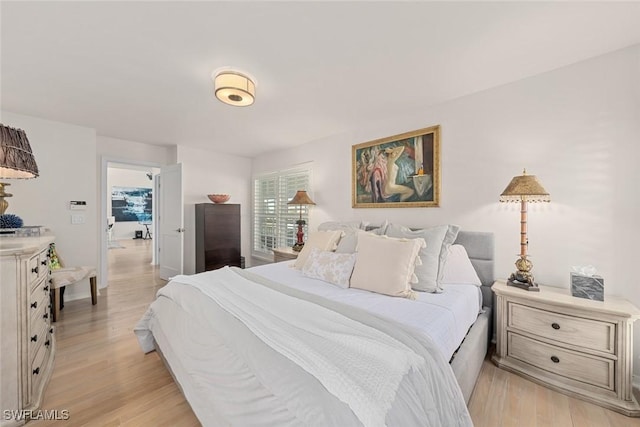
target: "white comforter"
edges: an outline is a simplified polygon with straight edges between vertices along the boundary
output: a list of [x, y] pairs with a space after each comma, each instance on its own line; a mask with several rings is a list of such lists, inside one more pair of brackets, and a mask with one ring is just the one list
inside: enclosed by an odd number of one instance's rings
[[[247, 326], [235, 306], [274, 305], [258, 293], [252, 298], [251, 288], [247, 288], [244, 303], [221, 302], [219, 298], [210, 298], [207, 286], [220, 286], [221, 272], [209, 272], [181, 280], [192, 284], [173, 281], [159, 291], [158, 297], [135, 329], [144, 351], [152, 350], [154, 339], [160, 347], [185, 395], [203, 425], [262, 425], [267, 426], [296, 425], [339, 426], [362, 425], [380, 425], [467, 426], [471, 423], [463, 398], [449, 365], [431, 341], [412, 329], [353, 308], [281, 285], [237, 269], [237, 273], [283, 294], [282, 303], [298, 307], [307, 303], [317, 304], [366, 327], [374, 328], [392, 342], [396, 341], [411, 354], [414, 362], [403, 376], [394, 394], [390, 409], [376, 408], [379, 415], [367, 416], [362, 407], [355, 411], [346, 396], [326, 385], [327, 374], [322, 372], [313, 373], [286, 350], [273, 347]], [[262, 324], [263, 333], [274, 325]], [[234, 281], [234, 286], [242, 286], [242, 281]], [[339, 360], [329, 355], [325, 356], [332, 361]]]
[[363, 309], [367, 311], [393, 320], [416, 330], [433, 341], [446, 359], [450, 359], [475, 321], [482, 306], [482, 294], [479, 288], [473, 285], [444, 285], [443, 293], [434, 293], [416, 292], [416, 301], [403, 298], [395, 298], [358, 289], [343, 289], [319, 280], [306, 277], [298, 270], [291, 268], [293, 261], [289, 261], [250, 268], [250, 271], [282, 284], [332, 300]]

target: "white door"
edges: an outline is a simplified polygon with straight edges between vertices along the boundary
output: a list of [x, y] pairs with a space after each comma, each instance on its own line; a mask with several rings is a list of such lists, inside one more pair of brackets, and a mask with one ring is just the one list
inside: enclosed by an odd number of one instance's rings
[[183, 247], [184, 225], [183, 218], [184, 206], [182, 188], [182, 164], [161, 167], [160, 180], [160, 186], [159, 245], [159, 277], [168, 280], [172, 277], [183, 273]]

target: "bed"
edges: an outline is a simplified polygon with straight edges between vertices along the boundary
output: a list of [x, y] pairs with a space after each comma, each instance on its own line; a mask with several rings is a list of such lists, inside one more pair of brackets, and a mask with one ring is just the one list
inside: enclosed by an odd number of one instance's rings
[[[144, 352], [158, 351], [200, 421], [206, 426], [231, 425], [472, 425], [466, 407], [487, 351], [491, 333], [494, 236], [490, 233], [460, 231], [454, 243], [464, 246], [483, 286], [445, 286], [444, 292], [437, 294], [419, 293], [415, 300], [389, 297], [357, 289], [342, 289], [305, 276], [285, 262], [241, 270], [228, 268], [175, 279], [161, 290], [157, 299], [134, 330]], [[289, 305], [293, 299], [297, 309], [291, 311]]]

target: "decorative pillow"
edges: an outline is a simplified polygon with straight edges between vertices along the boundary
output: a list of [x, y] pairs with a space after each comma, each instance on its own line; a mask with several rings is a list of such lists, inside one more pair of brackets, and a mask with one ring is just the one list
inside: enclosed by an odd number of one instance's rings
[[415, 299], [415, 295], [411, 288], [410, 283], [415, 279], [414, 270], [419, 261], [418, 253], [425, 244], [424, 239], [398, 239], [385, 236], [379, 236], [369, 233], [360, 233], [358, 237], [357, 257], [350, 283], [351, 287], [388, 295]]
[[448, 256], [447, 256], [441, 281], [441, 284], [472, 284], [478, 286], [482, 285], [481, 281], [476, 272], [469, 258], [465, 248], [461, 245], [450, 245]]
[[327, 251], [322, 251], [317, 248], [313, 248], [310, 253], [301, 271], [305, 276], [322, 280], [336, 285], [345, 289], [349, 287], [349, 282], [354, 266], [356, 259], [356, 254], [339, 254]]
[[335, 250], [337, 243], [344, 232], [337, 230], [335, 231], [325, 231], [311, 232], [308, 237], [303, 248], [300, 252], [294, 264], [294, 268], [298, 269], [302, 269], [312, 249], [317, 248], [324, 251], [331, 251]]
[[455, 225], [444, 225], [413, 231], [407, 227], [400, 225], [390, 224], [385, 232], [389, 236], [399, 238], [420, 238], [424, 239], [427, 246], [420, 251], [420, 257], [422, 261], [422, 265], [416, 267], [416, 274], [418, 278], [418, 283], [412, 286], [414, 290], [429, 292], [441, 292], [440, 284], [449, 247], [455, 240], [459, 231], [460, 227]]
[[375, 232], [375, 234], [380, 235], [384, 235], [387, 228], [389, 224], [388, 220], [384, 220], [381, 224], [372, 224], [368, 222], [362, 222], [361, 229], [368, 231]]
[[340, 240], [336, 249], [336, 253], [355, 253], [358, 242], [358, 235], [363, 234], [384, 235], [384, 228], [377, 228], [367, 232], [360, 230], [353, 230], [345, 231], [344, 236]]

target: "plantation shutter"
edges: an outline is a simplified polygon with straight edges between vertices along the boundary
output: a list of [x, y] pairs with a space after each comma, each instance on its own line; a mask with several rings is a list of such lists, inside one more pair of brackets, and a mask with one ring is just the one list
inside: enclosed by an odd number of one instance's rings
[[253, 241], [253, 255], [265, 258], [273, 258], [272, 249], [279, 247], [292, 247], [296, 240], [297, 224], [300, 214], [302, 210], [302, 219], [308, 222], [308, 206], [287, 205], [299, 189], [309, 191], [310, 175], [310, 168], [296, 168], [263, 175], [254, 180], [254, 218]]

